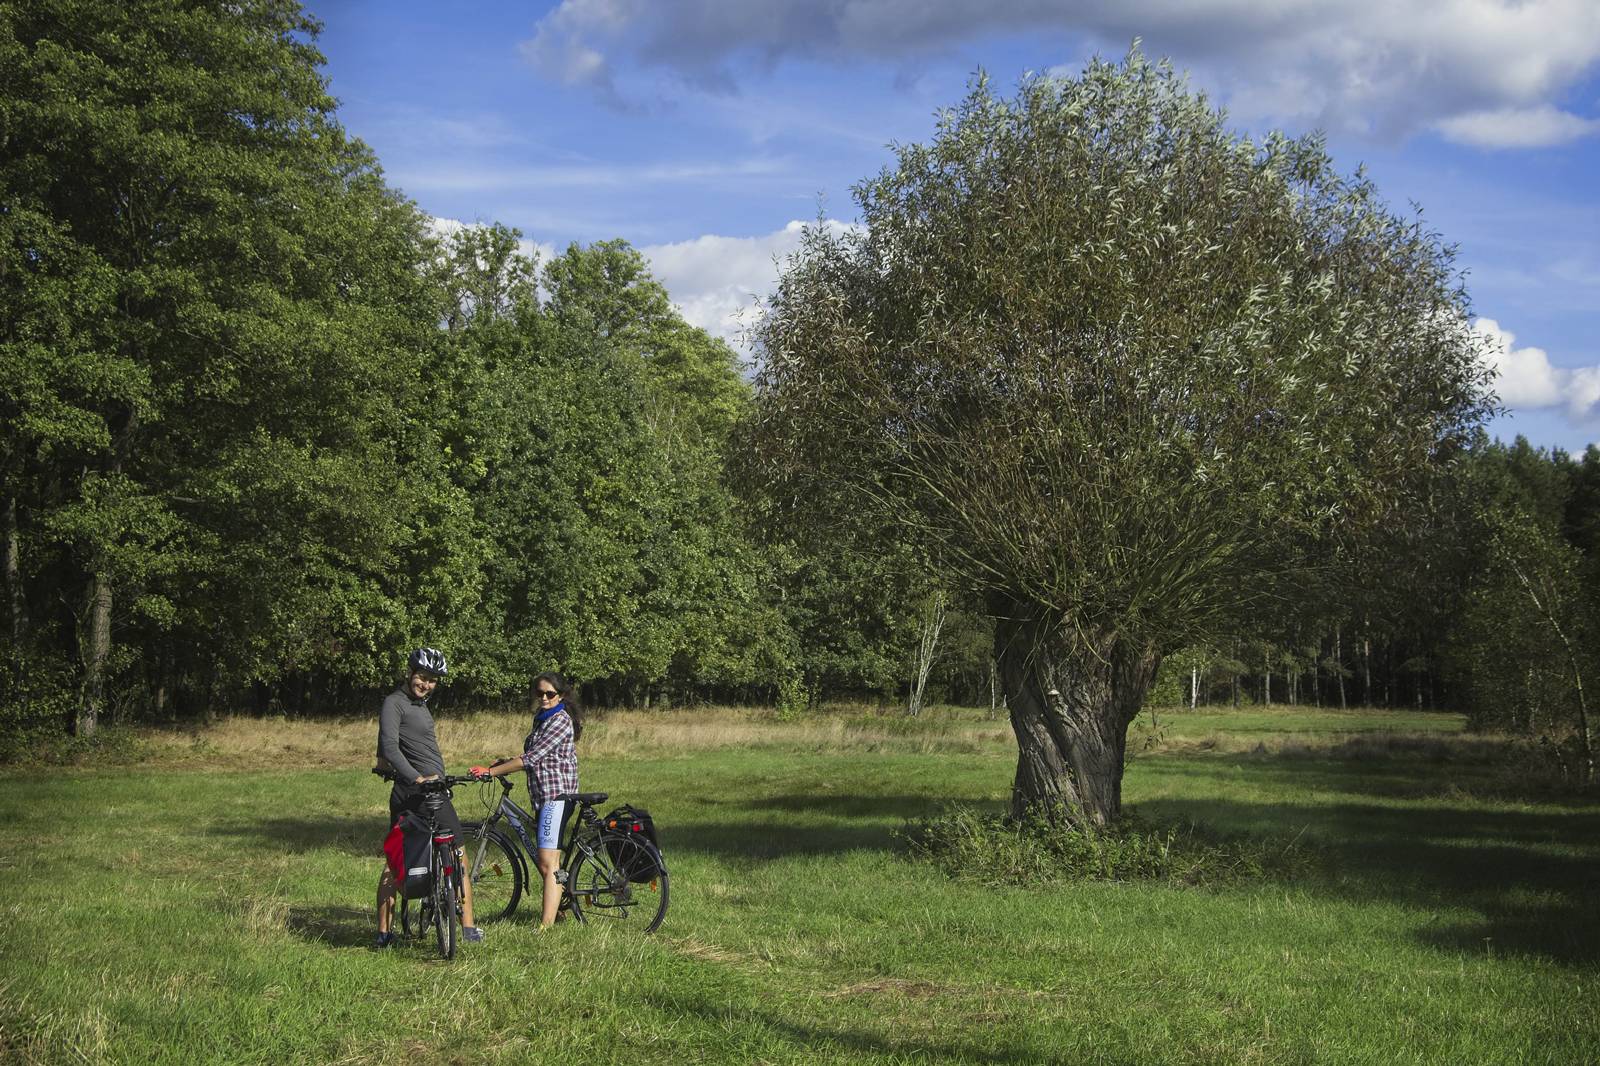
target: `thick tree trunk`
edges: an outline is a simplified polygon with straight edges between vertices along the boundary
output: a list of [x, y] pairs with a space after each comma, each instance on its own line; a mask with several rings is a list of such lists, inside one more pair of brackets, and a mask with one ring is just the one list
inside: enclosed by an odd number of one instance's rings
[[74, 729], [76, 735], [86, 737], [94, 735], [104, 710], [106, 686], [106, 670], [111, 646], [112, 588], [107, 575], [102, 572], [93, 576], [89, 592], [88, 621], [82, 652], [84, 671], [82, 692]]
[[1101, 826], [1119, 817], [1127, 729], [1139, 711], [1160, 662], [1152, 648], [1136, 648], [1119, 641], [1108, 641], [1101, 647], [1088, 647], [1046, 620], [1000, 618], [996, 627], [996, 657], [1018, 745], [1018, 760], [1012, 795], [1012, 814], [1020, 820], [1039, 810], [1061, 809]]

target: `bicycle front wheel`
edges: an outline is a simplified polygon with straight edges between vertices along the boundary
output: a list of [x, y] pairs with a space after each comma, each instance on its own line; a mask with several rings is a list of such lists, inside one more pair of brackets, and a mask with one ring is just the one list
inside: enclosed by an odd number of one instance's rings
[[[591, 845], [579, 847], [568, 869], [567, 893], [575, 917], [581, 921], [611, 921], [649, 933], [657, 929], [664, 918], [669, 900], [669, 877], [658, 850], [641, 838], [630, 835], [604, 834]], [[641, 880], [629, 880], [630, 873]]]
[[449, 960], [455, 955], [459, 922], [453, 874], [446, 873], [446, 869], [453, 869], [456, 860], [448, 846], [436, 849], [434, 861], [435, 870], [431, 895], [432, 905], [432, 920], [437, 946], [442, 958]]
[[481, 923], [509, 918], [516, 910], [522, 894], [526, 877], [524, 866], [509, 839], [498, 831], [480, 823], [466, 822], [463, 826], [463, 862], [472, 886], [475, 919]]

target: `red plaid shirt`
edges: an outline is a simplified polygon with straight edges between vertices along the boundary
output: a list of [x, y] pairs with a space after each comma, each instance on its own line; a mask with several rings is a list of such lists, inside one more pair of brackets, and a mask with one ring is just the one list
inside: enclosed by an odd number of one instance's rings
[[546, 802], [562, 795], [578, 792], [578, 768], [572, 720], [564, 709], [544, 721], [526, 740], [527, 750], [520, 758], [529, 775], [530, 798], [535, 803]]

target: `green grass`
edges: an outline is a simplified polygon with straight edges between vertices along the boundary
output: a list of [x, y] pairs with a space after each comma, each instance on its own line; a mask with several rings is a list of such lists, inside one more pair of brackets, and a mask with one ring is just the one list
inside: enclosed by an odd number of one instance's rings
[[[1578, 1063], [1600, 1060], [1600, 1013], [1592, 1008], [1600, 953], [1600, 803], [1538, 792], [1506, 779], [1449, 717], [1275, 710], [1161, 715], [1166, 740], [1129, 768], [1124, 795], [1143, 816], [1294, 838], [1319, 857], [1316, 871], [1296, 881], [1203, 889], [1112, 883], [997, 889], [950, 878], [908, 857], [895, 832], [952, 801], [996, 811], [1006, 799], [1015, 754], [993, 723], [965, 711], [932, 715], [924, 725], [773, 728], [771, 743], [677, 740], [628, 720], [601, 723], [583, 784], [651, 808], [672, 870], [672, 905], [660, 935], [642, 939], [567, 923], [538, 936], [529, 905], [449, 964], [417, 945], [381, 954], [368, 949], [385, 788], [364, 771], [365, 744], [342, 760], [315, 736], [318, 725], [284, 726], [260, 773], [238, 757], [197, 757], [154, 737], [146, 767], [6, 772], [0, 784], [0, 1061], [97, 1063], [566, 1062]], [[299, 744], [315, 768], [295, 771], [278, 749]], [[473, 811], [471, 789], [457, 793], [463, 818]], [[452, 767], [480, 752], [451, 750]]]

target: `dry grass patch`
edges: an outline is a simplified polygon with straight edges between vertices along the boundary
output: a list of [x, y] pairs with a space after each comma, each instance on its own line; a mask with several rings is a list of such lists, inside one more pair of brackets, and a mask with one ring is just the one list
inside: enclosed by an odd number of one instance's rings
[[[914, 719], [899, 714], [823, 713], [787, 720], [767, 709], [708, 707], [653, 711], [604, 711], [587, 713], [581, 747], [583, 754], [611, 758], [664, 757], [730, 749], [785, 748], [830, 752], [875, 751], [902, 753], [972, 752], [1009, 745], [1012, 737], [1006, 723], [929, 713]], [[223, 718], [202, 729], [148, 729], [142, 735], [148, 762], [182, 767], [197, 765], [258, 768], [263, 757], [286, 758], [300, 768], [369, 766], [375, 753], [376, 715], [369, 719], [326, 721], [238, 716]], [[478, 712], [452, 716], [447, 710], [437, 719], [438, 738], [452, 770], [461, 764], [518, 753], [531, 721], [523, 712]]]
[[287, 901], [275, 898], [252, 897], [232, 901], [230, 908], [241, 928], [258, 935], [277, 934], [287, 931], [290, 913]]
[[938, 984], [925, 981], [884, 978], [860, 983], [823, 993], [823, 998], [846, 998], [865, 995], [890, 995], [903, 998], [920, 999], [955, 994], [966, 991], [955, 986]]
[[771, 961], [752, 954], [733, 951], [729, 949], [705, 943], [692, 937], [674, 939], [670, 942], [672, 950], [686, 957], [717, 964], [735, 966], [747, 970], [771, 968]]
[[[1143, 749], [1154, 753], [1176, 755], [1213, 754], [1234, 755], [1247, 754], [1298, 759], [1328, 759], [1379, 760], [1390, 759], [1469, 762], [1487, 764], [1504, 762], [1519, 742], [1509, 737], [1483, 734], [1332, 732], [1320, 736], [1292, 735], [1281, 738], [1243, 737], [1220, 733], [1171, 739], [1153, 738]], [[1130, 735], [1129, 748], [1136, 748], [1136, 736]]]
[[[586, 713], [582, 753], [609, 759], [668, 758], [726, 750], [780, 749], [832, 753], [851, 752], [909, 754], [1010, 752], [1015, 742], [1008, 722], [969, 708], [934, 708], [913, 719], [898, 710], [853, 705], [827, 708], [791, 719], [764, 708], [714, 706], [657, 710], [606, 710]], [[220, 719], [201, 729], [151, 728], [140, 733], [140, 743], [147, 762], [184, 767], [200, 765], [258, 769], [264, 757], [312, 768], [349, 768], [370, 765], [375, 753], [376, 714], [371, 717], [330, 721], [238, 716]], [[1454, 733], [1342, 731], [1267, 736], [1222, 732], [1172, 737], [1163, 729], [1150, 729], [1141, 718], [1129, 735], [1129, 751], [1164, 755], [1247, 754], [1292, 758], [1397, 759], [1488, 763], [1504, 759], [1512, 743], [1508, 738]], [[518, 752], [531, 721], [525, 712], [485, 711], [458, 714], [445, 709], [437, 721], [440, 743], [452, 768]]]

